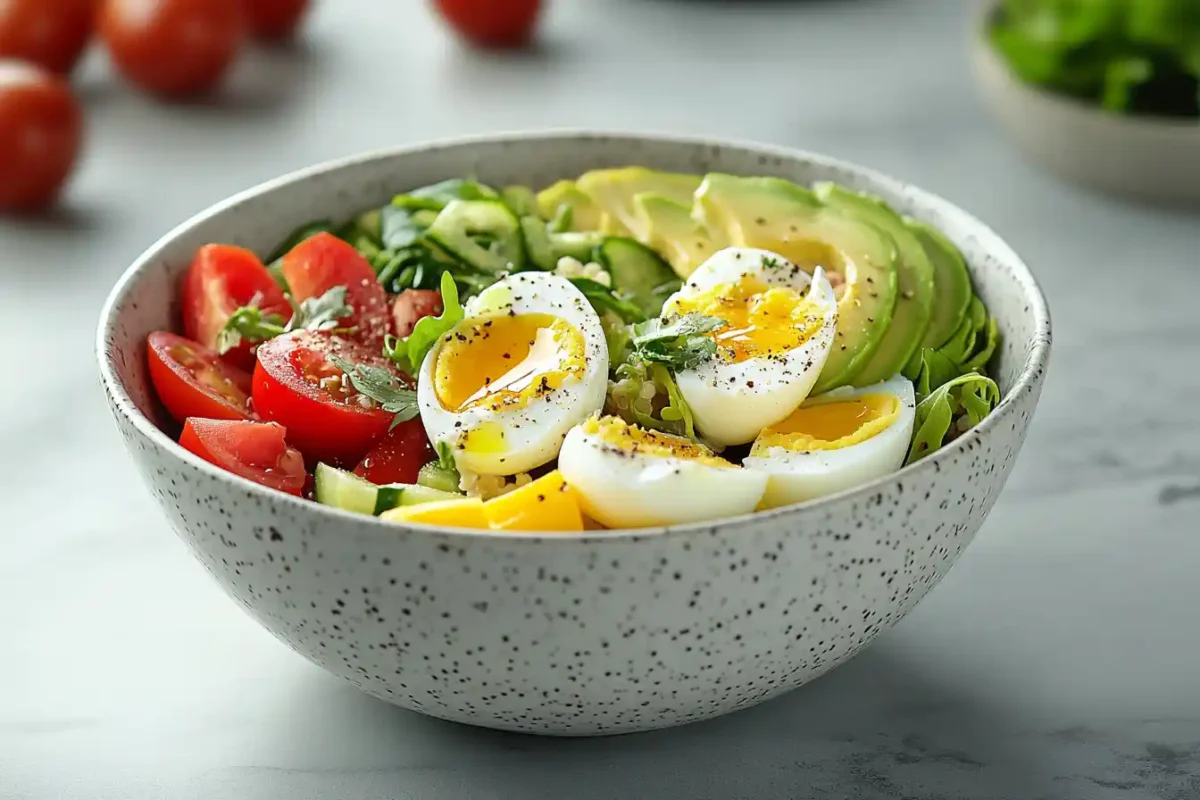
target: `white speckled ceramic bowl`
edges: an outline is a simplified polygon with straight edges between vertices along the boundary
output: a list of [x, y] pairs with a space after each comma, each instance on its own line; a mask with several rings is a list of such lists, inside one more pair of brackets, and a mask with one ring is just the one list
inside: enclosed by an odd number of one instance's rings
[[[865, 169], [811, 154], [754, 145], [643, 136], [554, 133], [471, 139], [371, 154], [309, 169], [250, 190], [201, 213], [152, 246], [121, 278], [102, 313], [97, 349], [104, 388], [129, 452], [179, 535], [230, 596], [274, 635], [314, 662], [378, 698], [434, 716], [494, 728], [557, 735], [597, 735], [674, 726], [744, 708], [797, 687], [843, 662], [903, 616], [940, 580], [981, 525], [1006, 481], [1039, 396], [1050, 347], [1050, 319], [1040, 290], [1019, 257], [985, 225], [944, 200]], [[1004, 343], [995, 366], [1004, 401], [976, 430], [918, 464], [872, 484], [817, 502], [710, 524], [569, 536], [511, 535], [397, 526], [276, 493], [217, 469], [185, 451], [157, 426], [165, 419], [148, 382], [143, 341], [149, 332], [176, 324], [179, 278], [197, 247], [216, 240], [266, 251], [304, 219], [347, 216], [403, 190], [454, 175], [475, 174], [487, 182], [543, 184], [593, 168], [634, 163], [667, 170], [775, 175], [805, 183], [827, 179], [882, 195], [899, 210], [940, 227], [964, 251], [979, 292], [999, 321]]]
[[993, 10], [987, 5], [970, 31], [973, 75], [984, 102], [997, 125], [1031, 162], [1080, 185], [1106, 193], [1144, 201], [1176, 205], [1200, 205], [1200, 121], [1120, 116], [1073, 98], [1057, 95], [1022, 82], [987, 41], [985, 28]]

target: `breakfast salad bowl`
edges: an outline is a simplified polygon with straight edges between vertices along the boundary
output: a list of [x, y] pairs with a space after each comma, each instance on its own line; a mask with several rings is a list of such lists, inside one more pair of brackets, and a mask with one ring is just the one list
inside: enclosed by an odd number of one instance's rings
[[554, 735], [601, 735], [674, 726], [745, 708], [804, 684], [848, 659], [907, 613], [940, 580], [981, 526], [1007, 479], [1038, 399], [1050, 351], [1050, 316], [1037, 284], [1017, 255], [988, 227], [943, 199], [864, 168], [817, 155], [752, 144], [640, 135], [555, 132], [474, 138], [374, 153], [308, 169], [247, 191], [195, 216], [152, 246], [121, 278], [104, 308], [97, 337], [102, 384], [126, 446], [176, 532], [229, 595], [275, 636], [318, 665], [380, 699], [436, 717], [499, 729]]

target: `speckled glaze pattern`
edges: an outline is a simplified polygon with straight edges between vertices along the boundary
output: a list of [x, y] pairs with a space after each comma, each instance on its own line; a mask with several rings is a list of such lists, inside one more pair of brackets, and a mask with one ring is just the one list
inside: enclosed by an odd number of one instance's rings
[[[195, 217], [154, 245], [132, 266], [114, 290], [100, 322], [98, 349], [103, 385], [125, 443], [177, 533], [228, 594], [273, 634], [307, 658], [378, 698], [437, 717], [495, 728], [554, 735], [599, 735], [659, 728], [701, 720], [756, 704], [806, 683], [849, 658], [908, 612], [942, 578], [983, 522], [1006, 481], [1037, 401], [1050, 349], [1050, 319], [1041, 292], [1018, 256], [986, 226], [942, 199], [865, 169], [816, 155], [749, 144], [570, 132], [473, 139], [380, 153], [314, 168], [251, 190]], [[236, 243], [264, 253], [303, 219], [346, 216], [407, 188], [466, 173], [490, 182], [543, 185], [593, 168], [628, 164], [681, 171], [776, 175], [801, 182], [832, 181], [881, 195], [900, 211], [938, 226], [963, 250], [978, 290], [999, 322], [1004, 342], [994, 366], [1005, 400], [979, 428], [928, 459], [873, 484], [816, 502], [709, 525], [570, 536], [499, 535], [391, 525], [270, 492], [195, 459], [170, 439], [173, 428], [152, 395], [144, 365], [146, 333], [176, 324], [178, 281], [196, 247], [211, 241]]]

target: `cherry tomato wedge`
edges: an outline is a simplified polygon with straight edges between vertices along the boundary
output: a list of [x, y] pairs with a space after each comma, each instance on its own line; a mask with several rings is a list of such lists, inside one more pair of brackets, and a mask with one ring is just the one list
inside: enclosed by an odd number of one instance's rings
[[181, 446], [209, 462], [228, 471], [268, 487], [298, 496], [302, 494], [308, 476], [300, 453], [287, 445], [285, 427], [272, 422], [239, 421], [192, 418], [187, 420], [180, 438]]
[[282, 270], [296, 302], [321, 296], [334, 287], [345, 286], [347, 291], [346, 302], [354, 313], [338, 322], [343, 327], [356, 327], [357, 331], [353, 338], [379, 348], [390, 328], [389, 312], [386, 292], [379, 283], [375, 272], [369, 263], [353, 246], [329, 233], [322, 232], [302, 241], [283, 257]]
[[147, 91], [164, 96], [186, 96], [208, 91], [219, 83], [235, 58], [242, 38], [243, 28], [241, 0], [105, 0], [98, 19], [99, 31], [117, 68], [129, 81]]
[[288, 38], [293, 35], [307, 11], [310, 4], [310, 0], [244, 0], [244, 10], [251, 31], [256, 38], [271, 40]]
[[36, 64], [61, 75], [71, 72], [88, 43], [93, 29], [94, 0], [4, 0], [0, 5], [0, 57], [11, 58]]
[[472, 43], [487, 47], [501, 47], [519, 45], [528, 40], [535, 26], [541, 10], [541, 0], [435, 0], [435, 5], [443, 17], [459, 34]]
[[[249, 250], [229, 245], [212, 244], [199, 248], [184, 280], [183, 294], [183, 318], [185, 335], [209, 348], [216, 348], [218, 335], [236, 308], [250, 304], [257, 305], [264, 313], [277, 314], [285, 320], [291, 318], [291, 307], [282, 290], [256, 255]], [[246, 370], [252, 370], [254, 365], [253, 344], [244, 342], [223, 357]]]
[[148, 364], [151, 381], [160, 400], [174, 419], [181, 422], [191, 417], [233, 420], [244, 420], [250, 418], [251, 374], [224, 362], [216, 352], [198, 343], [169, 332], [159, 331], [150, 334], [147, 340]]
[[60, 78], [38, 67], [20, 62], [0, 60], [0, 211], [33, 211], [48, 207], [56, 198], [77, 162], [83, 131], [82, 111], [68, 85]]
[[423, 425], [418, 417], [395, 426], [354, 468], [354, 473], [373, 483], [381, 485], [395, 483], [411, 484], [416, 482], [421, 466], [436, 459], [436, 453], [430, 443]]
[[254, 409], [262, 418], [279, 422], [288, 429], [290, 441], [303, 452], [310, 463], [317, 461], [348, 468], [358, 463], [387, 433], [395, 415], [381, 409], [342, 380], [343, 373], [330, 360], [335, 357], [351, 363], [365, 364], [387, 370], [410, 386], [411, 380], [397, 371], [379, 350], [335, 334], [307, 331], [297, 331], [268, 340], [258, 348], [252, 393]]
[[402, 338], [410, 335], [417, 322], [424, 317], [440, 315], [444, 309], [440, 293], [434, 290], [407, 289], [394, 298], [392, 309], [393, 326], [395, 335]]

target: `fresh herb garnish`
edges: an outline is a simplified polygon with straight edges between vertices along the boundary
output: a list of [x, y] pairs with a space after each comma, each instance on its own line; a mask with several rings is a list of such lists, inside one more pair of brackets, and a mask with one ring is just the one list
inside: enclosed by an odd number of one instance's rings
[[598, 314], [603, 315], [605, 311], [612, 311], [629, 323], [644, 321], [646, 316], [639, 307], [619, 295], [608, 287], [592, 279], [583, 277], [572, 277], [567, 279], [578, 288], [589, 301]]
[[243, 341], [260, 342], [296, 330], [330, 331], [341, 333], [352, 333], [355, 328], [339, 328], [338, 321], [353, 314], [353, 309], [346, 304], [347, 289], [343, 286], [336, 286], [319, 297], [309, 298], [297, 305], [290, 295], [285, 295], [293, 308], [291, 319], [285, 322], [280, 314], [264, 314], [261, 308], [254, 304], [243, 306], [235, 310], [217, 336], [217, 351], [223, 354], [236, 347]]
[[460, 303], [457, 287], [454, 278], [446, 271], [442, 274], [440, 291], [444, 310], [440, 316], [427, 316], [417, 322], [410, 336], [401, 340], [389, 335], [385, 340], [384, 351], [386, 355], [408, 372], [412, 373], [419, 369], [425, 357], [441, 337], [454, 328], [466, 315]]
[[[693, 415], [688, 405], [669, 370], [662, 364], [641, 362], [623, 364], [615, 370], [618, 380], [611, 383], [605, 412], [619, 416], [627, 422], [638, 425], [643, 428], [661, 431], [700, 442], [695, 431]], [[647, 385], [653, 386], [653, 392], [644, 391]]]
[[364, 364], [354, 364], [337, 357], [331, 357], [330, 362], [347, 376], [355, 390], [375, 401], [383, 411], [396, 414], [388, 430], [399, 424], [410, 420], [418, 416], [419, 412], [416, 392], [403, 384], [395, 375], [385, 369]]
[[713, 358], [717, 350], [716, 342], [705, 334], [713, 331], [725, 324], [721, 319], [696, 313], [690, 313], [665, 322], [658, 318], [635, 324], [633, 336], [634, 358], [644, 361], [662, 363], [676, 372], [691, 369]]
[[976, 425], [993, 410], [1000, 400], [1000, 392], [996, 383], [989, 378], [977, 373], [967, 373], [944, 383], [918, 404], [915, 413], [915, 429], [906, 463], [914, 463], [942, 447], [949, 441]]
[[784, 262], [780, 259], [773, 256], [763, 256], [761, 259], [761, 266], [765, 269], [780, 269], [784, 267]]

